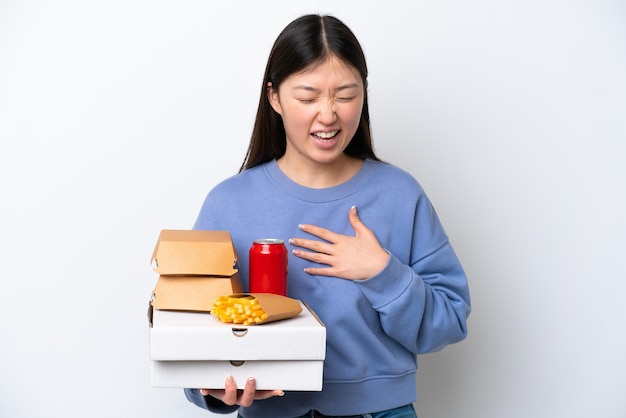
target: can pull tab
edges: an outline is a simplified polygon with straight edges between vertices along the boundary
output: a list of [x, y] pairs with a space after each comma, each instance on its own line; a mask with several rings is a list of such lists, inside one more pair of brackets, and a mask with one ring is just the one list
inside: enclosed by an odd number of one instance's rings
[[233, 335], [240, 338], [246, 335], [248, 331], [248, 328], [232, 328], [232, 331]]

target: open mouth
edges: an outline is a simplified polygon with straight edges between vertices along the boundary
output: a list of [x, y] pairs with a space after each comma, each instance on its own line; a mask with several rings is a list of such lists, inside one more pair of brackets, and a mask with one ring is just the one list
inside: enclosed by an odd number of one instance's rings
[[341, 131], [339, 130], [332, 130], [334, 131], [320, 132], [315, 132], [311, 134], [314, 137], [319, 139], [328, 140], [333, 138]]

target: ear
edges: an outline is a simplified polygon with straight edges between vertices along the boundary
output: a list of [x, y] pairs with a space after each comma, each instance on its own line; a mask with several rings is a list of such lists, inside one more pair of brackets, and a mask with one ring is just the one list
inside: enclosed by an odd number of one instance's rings
[[268, 100], [273, 109], [280, 115], [282, 116], [282, 106], [281, 108], [279, 97], [278, 90], [274, 88], [271, 82], [268, 82], [267, 87], [267, 94]]

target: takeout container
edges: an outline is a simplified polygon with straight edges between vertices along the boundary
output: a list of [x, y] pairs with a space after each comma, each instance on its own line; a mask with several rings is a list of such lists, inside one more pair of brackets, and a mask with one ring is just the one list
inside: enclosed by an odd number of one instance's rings
[[[231, 299], [235, 303], [239, 303], [245, 306], [246, 302], [254, 300], [267, 316], [262, 321], [250, 324], [248, 325], [260, 325], [297, 316], [302, 312], [300, 301], [286, 296], [269, 293], [240, 293], [231, 295], [225, 296], [230, 302]], [[230, 319], [228, 322], [232, 322], [232, 316]], [[212, 312], [216, 317], [215, 312]]]
[[238, 386], [242, 390], [248, 377], [255, 377], [258, 390], [275, 389], [302, 391], [318, 391], [322, 389], [323, 367], [326, 350], [326, 328], [309, 307], [296, 299], [300, 313], [295, 316], [258, 325], [244, 326], [223, 323], [209, 313], [159, 310], [152, 308], [149, 315], [150, 327], [151, 387], [203, 388], [224, 388], [225, 377], [232, 374]]
[[218, 296], [242, 292], [243, 288], [237, 264], [237, 254], [228, 231], [174, 230], [165, 229], [161, 231], [154, 249], [151, 260], [154, 270], [159, 276], [151, 298], [151, 305], [158, 309], [209, 312], [213, 302]]

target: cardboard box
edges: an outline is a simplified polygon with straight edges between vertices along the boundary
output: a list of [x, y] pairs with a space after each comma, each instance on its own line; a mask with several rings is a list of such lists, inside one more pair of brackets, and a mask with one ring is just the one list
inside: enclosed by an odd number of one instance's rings
[[308, 306], [299, 301], [303, 310], [299, 316], [265, 324], [244, 327], [220, 322], [209, 313], [169, 311], [150, 308], [150, 337], [151, 387], [224, 388], [225, 377], [230, 374], [234, 376], [238, 386], [242, 389], [248, 377], [255, 377], [258, 389], [273, 389], [319, 391], [322, 387], [323, 367], [326, 350], [326, 328]]
[[258, 390], [272, 390], [279, 389], [289, 391], [322, 391], [322, 375], [323, 361], [292, 361], [246, 361], [237, 366], [235, 362], [231, 363], [226, 361], [153, 361], [151, 365], [151, 387], [181, 388], [224, 388], [224, 382], [227, 375], [233, 375], [239, 389], [243, 389], [243, 385], [249, 377], [255, 377]]
[[158, 309], [190, 311], [209, 312], [214, 301], [219, 296], [242, 292], [243, 288], [238, 273], [228, 278], [197, 276], [159, 276], [157, 283], [153, 291], [151, 302], [152, 306]]
[[206, 276], [214, 276], [229, 277], [238, 272], [236, 265], [237, 256], [229, 231], [176, 230], [162, 230], [160, 234], [152, 256], [152, 261], [155, 271], [161, 275]]
[[243, 288], [237, 266], [237, 256], [229, 231], [169, 230], [162, 230], [160, 234], [151, 259], [154, 271], [160, 274], [153, 292], [151, 303], [156, 309], [163, 309], [208, 312], [217, 296], [243, 292]]

